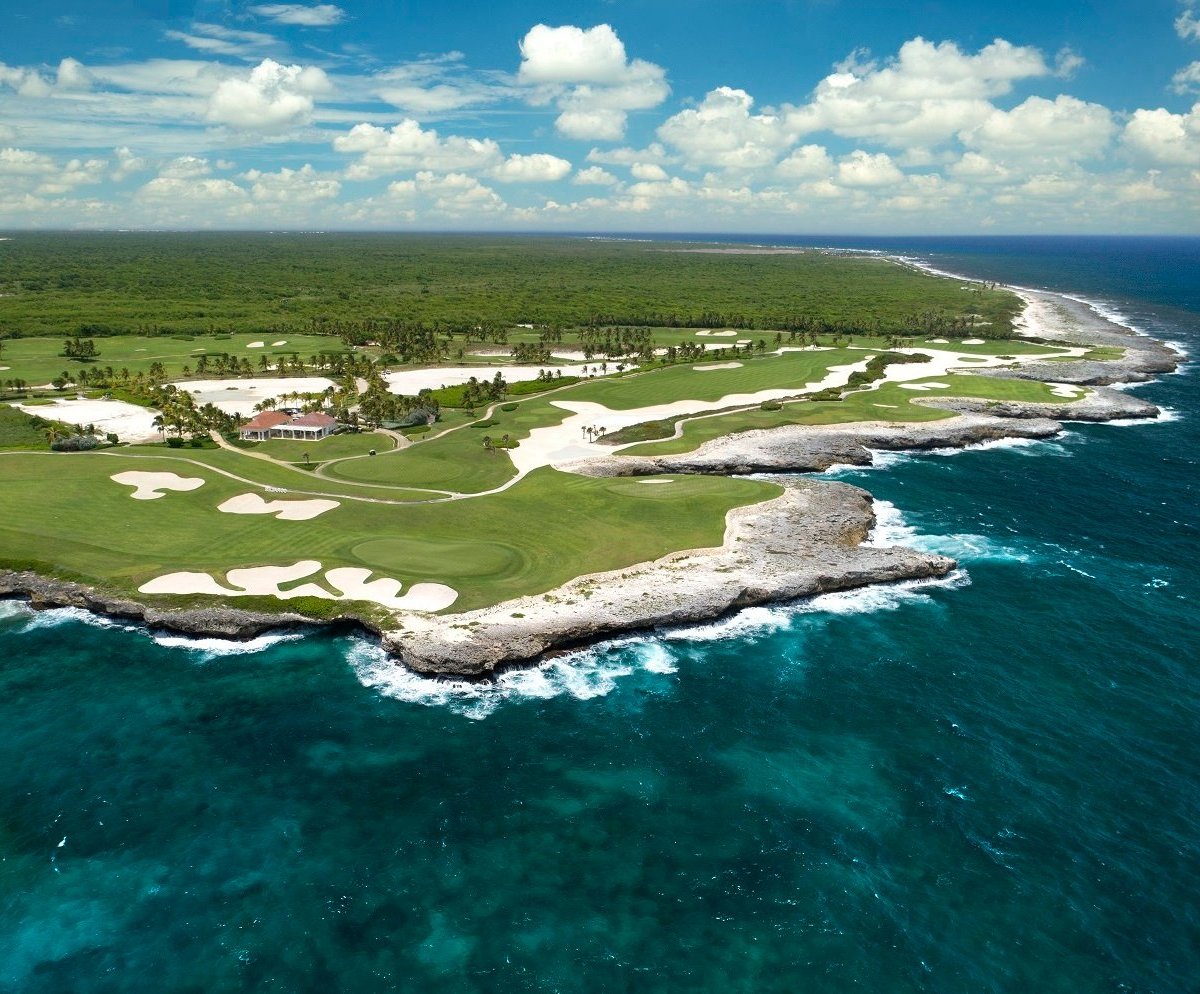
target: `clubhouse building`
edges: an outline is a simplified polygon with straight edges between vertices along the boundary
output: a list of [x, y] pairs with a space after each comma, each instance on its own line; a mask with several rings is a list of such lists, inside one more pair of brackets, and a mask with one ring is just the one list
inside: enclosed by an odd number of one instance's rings
[[239, 431], [241, 439], [261, 441], [271, 438], [276, 438], [315, 441], [322, 439], [333, 433], [337, 426], [336, 420], [328, 414], [320, 413], [313, 413], [295, 416], [279, 411], [265, 411], [258, 414], [249, 422], [241, 426]]

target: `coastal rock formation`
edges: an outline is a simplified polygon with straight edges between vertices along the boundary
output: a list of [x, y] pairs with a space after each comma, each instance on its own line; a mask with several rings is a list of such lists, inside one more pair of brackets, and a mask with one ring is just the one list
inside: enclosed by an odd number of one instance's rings
[[535, 659], [550, 650], [579, 646], [621, 633], [710, 620], [736, 609], [884, 582], [946, 576], [957, 564], [946, 557], [898, 547], [884, 548], [863, 544], [875, 522], [870, 494], [847, 484], [794, 479], [783, 481], [785, 494], [764, 503], [730, 512], [723, 546], [715, 549], [686, 551], [622, 570], [581, 577], [549, 593], [512, 600], [492, 607], [448, 616], [400, 615], [401, 626], [384, 634], [383, 643], [404, 665], [426, 674], [482, 677], [508, 665]]
[[126, 598], [114, 597], [83, 584], [46, 578], [30, 571], [0, 571], [0, 597], [13, 596], [28, 598], [31, 606], [38, 610], [62, 607], [75, 607], [110, 617], [141, 622], [152, 628], [162, 628], [188, 635], [237, 639], [248, 639], [267, 631], [296, 626], [314, 625], [312, 620], [295, 613], [270, 613], [242, 610], [221, 606], [180, 609], [152, 607]]

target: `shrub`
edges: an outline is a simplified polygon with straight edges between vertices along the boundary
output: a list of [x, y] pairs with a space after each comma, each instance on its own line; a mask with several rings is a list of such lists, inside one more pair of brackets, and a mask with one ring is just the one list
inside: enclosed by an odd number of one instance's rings
[[497, 420], [489, 418], [472, 423], [470, 427], [480, 429], [493, 427], [499, 424]]
[[517, 403], [508, 403], [501, 405], [500, 410], [505, 412], [509, 412], [513, 411], [517, 409], [518, 405]]
[[95, 437], [88, 435], [73, 435], [58, 439], [51, 445], [52, 450], [62, 452], [73, 452], [86, 451], [97, 448], [101, 443]]
[[170, 437], [166, 439], [166, 445], [171, 448], [174, 449], [182, 448], [184, 444], [184, 439], [177, 437]]
[[763, 402], [759, 405], [761, 410], [766, 411], [781, 411], [783, 406], [781, 402], [774, 400], [768, 400]]

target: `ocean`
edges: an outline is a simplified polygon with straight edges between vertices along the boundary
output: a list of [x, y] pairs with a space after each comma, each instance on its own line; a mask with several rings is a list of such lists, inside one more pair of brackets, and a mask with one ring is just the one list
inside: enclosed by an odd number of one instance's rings
[[[372, 642], [344, 633], [271, 635], [243, 645], [168, 637], [68, 610], [35, 614], [17, 602], [0, 602], [0, 991], [6, 992], [709, 992], [1187, 992], [1200, 986], [1200, 509], [1200, 400], [1193, 366], [1134, 390], [1167, 412], [1156, 422], [1072, 427], [1057, 440], [883, 458], [877, 467], [829, 474], [871, 489], [881, 503], [876, 541], [900, 541], [958, 557], [962, 569], [944, 581], [881, 587], [744, 613], [721, 623], [615, 641], [482, 685], [435, 684], [390, 667]], [[1200, 239], [996, 239], [814, 240], [901, 252], [953, 272], [1079, 294], [1143, 332], [1200, 350]]]

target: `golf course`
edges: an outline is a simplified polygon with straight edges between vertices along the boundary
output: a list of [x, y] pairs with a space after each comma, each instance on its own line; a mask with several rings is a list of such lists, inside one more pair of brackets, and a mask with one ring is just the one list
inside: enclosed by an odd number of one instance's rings
[[[565, 239], [524, 241], [514, 262], [511, 240], [339, 237], [303, 242], [252, 236], [38, 236], [5, 243], [12, 261], [0, 334], [0, 565], [175, 608], [214, 603], [376, 621], [396, 612], [459, 613], [553, 591], [578, 577], [633, 567], [679, 551], [721, 546], [729, 512], [769, 501], [783, 492], [776, 482], [725, 475], [592, 475], [588, 461], [689, 453], [713, 440], [757, 429], [863, 423], [924, 424], [957, 416], [936, 400], [1061, 405], [1087, 397], [1088, 389], [1009, 375], [1025, 363], [1117, 359], [1121, 353], [1015, 335], [1021, 300], [1004, 289], [931, 276], [881, 258], [804, 252], [766, 256], [692, 254], [683, 246], [641, 247]], [[243, 439], [240, 427], [256, 412], [333, 414], [327, 437]], [[62, 286], [36, 278], [34, 272], [69, 251], [77, 278]], [[166, 266], [183, 245], [191, 262], [172, 284]]]

